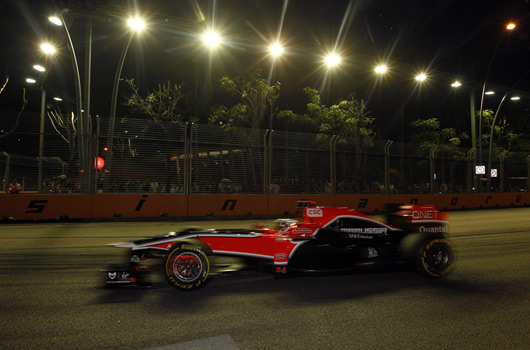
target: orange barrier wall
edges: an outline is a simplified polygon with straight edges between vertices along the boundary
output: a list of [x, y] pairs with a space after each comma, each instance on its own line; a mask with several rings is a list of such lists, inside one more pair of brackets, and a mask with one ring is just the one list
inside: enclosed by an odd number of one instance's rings
[[4, 195], [0, 196], [0, 218], [11, 218], [15, 220], [59, 219], [63, 216], [67, 216], [70, 218], [92, 218], [92, 204], [90, 195], [76, 194], [66, 194], [62, 195], [50, 194], [29, 195], [18, 194], [14, 195]]
[[268, 215], [268, 206], [267, 208], [268, 199], [266, 195], [230, 195], [225, 194], [221, 195], [188, 195], [188, 216], [243, 216], [248, 215], [263, 216]]
[[187, 200], [187, 195], [179, 194], [95, 194], [90, 196], [92, 197], [92, 218], [104, 218], [121, 217], [130, 218], [153, 217], [179, 217], [188, 215]]
[[280, 216], [285, 215], [289, 216], [295, 214], [298, 201], [307, 200], [316, 201], [318, 205], [323, 206], [335, 206], [335, 201], [333, 195], [269, 195], [268, 198], [268, 211], [269, 215]]
[[0, 195], [0, 218], [11, 218], [15, 220], [27, 220], [58, 219], [68, 217], [73, 219], [108, 218], [118, 217], [129, 218], [184, 217], [225, 216], [290, 216], [295, 214], [298, 200], [312, 200], [323, 206], [343, 206], [353, 208], [366, 213], [386, 212], [386, 205], [390, 203], [421, 204], [433, 204], [440, 210], [453, 210], [487, 208], [518, 207], [530, 205], [530, 193], [524, 192], [512, 193], [449, 194], [423, 195], [366, 195], [362, 194], [344, 195], [225, 195], [143, 194], [38, 194]]

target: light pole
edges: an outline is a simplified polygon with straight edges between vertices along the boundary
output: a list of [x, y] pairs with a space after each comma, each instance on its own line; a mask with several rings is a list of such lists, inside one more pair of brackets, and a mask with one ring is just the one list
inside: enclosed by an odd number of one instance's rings
[[123, 48], [115, 75], [114, 79], [109, 120], [109, 125], [107, 143], [108, 155], [105, 163], [109, 176], [106, 176], [104, 182], [104, 192], [108, 192], [110, 187], [110, 174], [112, 165], [113, 151], [113, 137], [115, 122], [117, 98], [120, 78], [126, 55], [134, 34], [139, 31], [143, 30], [145, 23], [139, 17], [128, 19], [128, 25], [131, 30], [128, 39]]
[[86, 175], [89, 169], [88, 170], [89, 163], [87, 158], [85, 136], [85, 119], [83, 115], [81, 91], [81, 82], [78, 64], [75, 52], [69, 31], [65, 22], [61, 14], [57, 16], [53, 16], [49, 18], [49, 21], [58, 26], [61, 26], [64, 30], [72, 60], [72, 66], [74, 73], [76, 96], [76, 112], [79, 121], [78, 124], [79, 138], [78, 136], [79, 154], [80, 186], [81, 192], [87, 193], [88, 183]]
[[[43, 85], [46, 76], [42, 79], [41, 88], [41, 107], [40, 116], [39, 139], [39, 144], [38, 167], [38, 180], [37, 189], [40, 194], [42, 190], [43, 158], [44, 136], [44, 123], [45, 119], [46, 99], [46, 91]], [[55, 53], [55, 47], [48, 43], [44, 43], [40, 45], [41, 50], [47, 55], [51, 55]], [[34, 65], [33, 68], [38, 71], [42, 73], [46, 73], [46, 68], [42, 66], [38, 65]], [[34, 83], [37, 81], [30, 79], [25, 80], [29, 83]]]
[[[497, 51], [500, 46], [506, 35], [502, 35], [495, 48], [490, 59], [486, 74], [486, 77], [483, 83], [480, 108], [479, 119], [478, 145], [479, 147], [479, 162], [482, 162], [482, 124], [483, 112], [484, 98], [486, 90], [486, 86], [489, 76], [491, 69], [492, 64]], [[516, 25], [510, 22], [506, 26], [506, 30], [511, 31], [515, 29]]]
[[487, 192], [491, 192], [491, 170], [492, 162], [493, 142], [493, 138], [495, 126], [496, 121], [500, 110], [508, 94], [509, 93], [505, 93], [500, 102], [495, 113], [491, 128], [490, 136], [489, 149], [488, 159], [487, 174], [487, 186], [486, 188]]

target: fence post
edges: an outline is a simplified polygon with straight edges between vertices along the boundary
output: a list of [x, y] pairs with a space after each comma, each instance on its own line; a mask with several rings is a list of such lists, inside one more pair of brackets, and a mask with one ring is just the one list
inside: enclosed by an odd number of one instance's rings
[[473, 166], [474, 164], [476, 152], [476, 147], [472, 147], [467, 153], [467, 169], [468, 167], [467, 176], [467, 193], [471, 193], [473, 192], [474, 180], [475, 178]]
[[391, 194], [390, 191], [391, 178], [390, 175], [390, 148], [393, 142], [393, 141], [388, 140], [384, 148], [384, 171], [385, 193], [387, 194]]
[[336, 170], [337, 165], [336, 158], [336, 144], [338, 137], [338, 135], [333, 135], [330, 141], [330, 190], [330, 194], [335, 195], [336, 193], [336, 186], [337, 182], [336, 178], [337, 168]]
[[435, 184], [434, 174], [435, 170], [435, 152], [439, 145], [436, 145], [430, 148], [430, 154], [430, 193], [433, 194], [435, 193], [435, 188], [434, 190]]
[[[501, 153], [500, 158], [500, 170], [498, 176], [499, 174], [500, 180], [500, 191], [501, 193], [505, 192], [505, 159], [508, 152], [509, 151], [505, 150]], [[490, 173], [490, 178], [491, 176], [491, 169], [489, 169]]]
[[527, 157], [527, 191], [530, 191], [530, 155], [528, 156]]
[[3, 191], [7, 193], [8, 183], [10, 183], [9, 179], [10, 167], [10, 158], [9, 154], [4, 151], [2, 153], [6, 158], [6, 163], [4, 171]]
[[184, 194], [191, 194], [191, 169], [192, 147], [192, 131], [193, 123], [186, 123], [184, 141], [184, 182], [183, 186]]
[[264, 161], [263, 168], [263, 194], [265, 195], [269, 195], [270, 193], [270, 178], [269, 155], [269, 137], [272, 132], [272, 130], [267, 129], [265, 132], [263, 142], [263, 163]]

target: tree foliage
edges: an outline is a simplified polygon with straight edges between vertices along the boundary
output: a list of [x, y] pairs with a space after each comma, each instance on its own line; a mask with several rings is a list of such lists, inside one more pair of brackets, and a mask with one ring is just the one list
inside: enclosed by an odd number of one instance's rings
[[429, 151], [433, 146], [438, 145], [442, 151], [456, 152], [461, 145], [463, 140], [468, 138], [467, 134], [458, 132], [455, 128], [441, 128], [439, 120], [436, 118], [430, 118], [428, 119], [419, 119], [412, 122], [411, 125], [415, 131], [411, 138], [412, 143], [418, 144], [420, 146], [420, 150], [424, 152]]
[[229, 107], [222, 105], [217, 106], [213, 108], [210, 117], [209, 124], [220, 125], [224, 127], [249, 127], [253, 129], [257, 129], [263, 126], [266, 116], [270, 129], [273, 119], [278, 112], [277, 101], [280, 95], [280, 82], [271, 85], [267, 79], [261, 77], [261, 70], [258, 68], [253, 68], [246, 76], [233, 78], [226, 75], [220, 79], [221, 88], [228, 93], [238, 99], [237, 103]]
[[127, 99], [126, 104], [133, 115], [138, 115], [147, 118], [155, 123], [160, 124], [165, 121], [176, 123], [185, 121], [185, 116], [183, 110], [180, 105], [185, 98], [185, 94], [182, 85], [173, 84], [169, 81], [167, 84], [159, 84], [158, 89], [151, 91], [148, 90], [146, 94], [142, 95], [135, 83], [134, 79], [126, 79], [125, 81], [133, 92]]
[[[521, 134], [516, 133], [508, 123], [506, 117], [502, 117], [495, 122], [493, 133], [493, 149], [496, 154], [500, 154], [504, 150], [510, 151], [514, 149], [516, 143], [521, 135]], [[482, 114], [482, 137], [480, 141], [484, 150], [485, 149], [489, 148], [491, 134], [491, 130], [495, 116], [495, 113], [489, 109], [485, 109]], [[480, 111], [476, 111], [475, 116], [478, 123], [480, 116]]]
[[334, 135], [340, 136], [341, 142], [355, 142], [357, 148], [371, 146], [375, 137], [374, 119], [366, 109], [364, 101], [356, 99], [353, 94], [333, 105], [328, 107], [322, 104], [319, 92], [315, 89], [306, 87], [303, 91], [308, 101], [306, 105], [307, 109], [307, 113], [300, 115], [289, 110], [280, 112], [277, 117], [285, 124], [288, 129], [297, 130], [303, 129], [312, 132], [318, 133], [321, 140], [327, 140]]

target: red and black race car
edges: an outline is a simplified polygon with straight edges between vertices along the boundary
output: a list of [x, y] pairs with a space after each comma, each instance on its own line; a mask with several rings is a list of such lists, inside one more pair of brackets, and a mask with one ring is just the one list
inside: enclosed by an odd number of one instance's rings
[[180, 290], [192, 290], [205, 286], [216, 273], [224, 273], [245, 269], [256, 269], [271, 273], [277, 277], [283, 277], [307, 274], [352, 272], [360, 267], [373, 266], [394, 266], [398, 264], [407, 264], [415, 271], [428, 277], [439, 278], [453, 271], [455, 258], [454, 248], [447, 238], [448, 213], [439, 211], [432, 205], [394, 205], [387, 217], [388, 224], [348, 208], [342, 207], [319, 207], [307, 202], [299, 219], [279, 219], [275, 228], [258, 227], [254, 229], [191, 229], [181, 232], [172, 232], [163, 236], [126, 243], [118, 243], [113, 246], [131, 249], [130, 262], [126, 268], [118, 268], [106, 272], [106, 285], [140, 285], [145, 282], [144, 276], [151, 271], [150, 260], [163, 259], [163, 272], [168, 283]]

